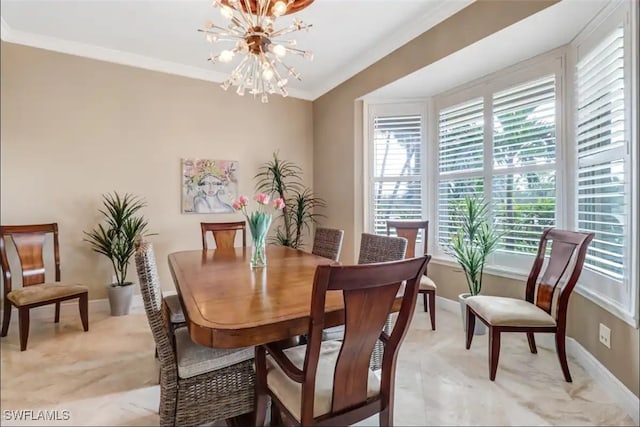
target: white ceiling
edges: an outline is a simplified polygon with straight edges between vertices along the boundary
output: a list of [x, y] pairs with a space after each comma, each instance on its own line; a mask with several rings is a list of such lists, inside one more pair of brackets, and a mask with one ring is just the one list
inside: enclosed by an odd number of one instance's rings
[[[207, 0], [3, 0], [1, 12], [2, 24], [2, 40], [108, 61], [218, 82], [225, 79], [235, 63], [211, 65], [206, 59], [211, 51], [219, 52], [222, 48], [211, 46], [197, 30], [208, 19], [221, 24], [226, 22]], [[452, 14], [470, 4], [472, 0], [316, 0], [312, 5], [293, 16], [314, 25], [310, 32], [295, 35], [299, 48], [314, 51], [315, 61], [309, 62], [299, 57], [290, 58], [287, 62], [301, 72], [303, 82], [291, 81], [289, 87], [291, 96], [307, 99], [314, 99], [341, 83]], [[285, 15], [276, 22], [288, 25], [293, 17]]]
[[564, 0], [446, 57], [371, 93], [363, 97], [371, 100], [423, 98], [445, 92], [455, 87], [553, 49], [568, 44], [611, 0]]

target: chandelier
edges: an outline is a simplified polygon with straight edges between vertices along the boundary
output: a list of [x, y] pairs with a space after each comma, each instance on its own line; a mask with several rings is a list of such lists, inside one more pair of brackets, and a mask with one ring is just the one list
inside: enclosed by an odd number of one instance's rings
[[233, 46], [212, 55], [207, 59], [213, 63], [231, 63], [237, 55], [243, 58], [220, 87], [227, 91], [231, 86], [237, 87], [236, 92], [241, 96], [248, 92], [256, 97], [260, 96], [262, 103], [268, 103], [268, 94], [278, 93], [284, 97], [288, 95], [286, 86], [290, 77], [301, 80], [300, 72], [283, 62], [287, 54], [299, 55], [308, 60], [313, 60], [313, 53], [296, 48], [296, 40], [292, 39], [282, 40], [278, 38], [297, 31], [308, 30], [312, 26], [294, 18], [291, 25], [275, 30], [275, 21], [280, 16], [296, 12], [311, 4], [314, 0], [214, 0], [213, 4], [230, 23], [225, 27], [217, 25], [210, 21], [205, 22], [205, 28], [197, 31], [205, 33], [207, 41], [213, 44], [220, 42], [231, 42]]

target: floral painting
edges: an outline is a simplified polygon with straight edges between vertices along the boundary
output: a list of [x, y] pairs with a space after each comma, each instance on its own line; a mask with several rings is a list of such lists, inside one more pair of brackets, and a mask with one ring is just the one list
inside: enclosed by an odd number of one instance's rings
[[182, 213], [234, 213], [233, 202], [238, 198], [238, 162], [229, 160], [189, 159], [182, 159]]

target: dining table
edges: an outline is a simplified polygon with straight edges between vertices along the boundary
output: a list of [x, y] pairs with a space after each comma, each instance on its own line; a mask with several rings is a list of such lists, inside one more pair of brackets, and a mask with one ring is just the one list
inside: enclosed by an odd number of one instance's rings
[[[314, 276], [317, 266], [336, 263], [335, 261], [285, 246], [267, 245], [267, 266], [253, 269], [250, 265], [252, 247], [219, 248], [206, 250], [194, 250], [171, 253], [168, 257], [169, 267], [182, 302], [191, 339], [200, 345], [218, 348], [232, 349], [286, 340], [308, 332]], [[338, 291], [328, 291], [325, 308], [325, 326], [330, 327], [344, 324], [344, 309], [342, 293]]]

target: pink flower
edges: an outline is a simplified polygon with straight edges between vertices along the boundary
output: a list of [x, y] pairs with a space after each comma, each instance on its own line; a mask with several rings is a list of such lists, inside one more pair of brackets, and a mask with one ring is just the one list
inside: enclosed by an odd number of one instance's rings
[[264, 193], [258, 193], [255, 197], [255, 199], [259, 204], [266, 205], [268, 204], [270, 200], [270, 196], [268, 194]]
[[238, 209], [239, 211], [242, 207], [242, 205], [240, 201], [236, 201], [232, 204], [232, 208], [237, 211]]
[[274, 207], [279, 210], [284, 208], [285, 207], [285, 203], [283, 199], [281, 198], [277, 198], [275, 199], [274, 200]]
[[238, 201], [242, 207], [248, 206], [249, 200], [246, 196], [240, 196]]

